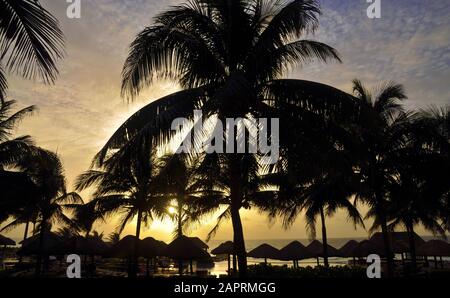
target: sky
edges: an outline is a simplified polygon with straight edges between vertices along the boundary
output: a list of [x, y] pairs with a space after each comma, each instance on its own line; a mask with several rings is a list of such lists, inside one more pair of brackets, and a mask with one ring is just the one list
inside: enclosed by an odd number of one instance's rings
[[[40, 146], [58, 152], [65, 166], [68, 185], [72, 188], [75, 178], [89, 167], [91, 160], [119, 125], [143, 105], [179, 89], [175, 82], [159, 82], [150, 87], [131, 103], [120, 98], [120, 74], [130, 44], [137, 33], [147, 26], [151, 25], [153, 16], [172, 5], [183, 2], [174, 0], [81, 0], [81, 19], [69, 19], [66, 14], [68, 3], [64, 0], [42, 0], [42, 4], [58, 18], [66, 38], [66, 58], [59, 63], [60, 76], [55, 85], [47, 86], [38, 81], [28, 81], [9, 75], [9, 98], [17, 100], [20, 107], [36, 104], [38, 112], [21, 123], [17, 135], [30, 134]], [[358, 78], [373, 88], [384, 82], [393, 80], [404, 85], [409, 98], [404, 104], [411, 109], [425, 108], [431, 105], [443, 106], [450, 104], [450, 0], [381, 0], [381, 19], [369, 19], [366, 12], [369, 3], [365, 0], [321, 0], [322, 12], [320, 19], [320, 28], [312, 38], [335, 47], [340, 52], [343, 63], [320, 64], [316, 63], [292, 70], [285, 76], [322, 82], [350, 92], [352, 79]], [[241, 211], [246, 239], [307, 239], [302, 215], [289, 230], [284, 230], [279, 222], [269, 222], [264, 214], [259, 214], [257, 210]], [[327, 221], [329, 237], [367, 237], [367, 231], [362, 228], [355, 229], [347, 220], [345, 213], [340, 212]], [[143, 236], [151, 236], [167, 241], [171, 239], [171, 222], [156, 222], [143, 230]], [[216, 221], [212, 218], [197, 227], [193, 227], [189, 233], [204, 238]], [[231, 222], [226, 222], [218, 232], [215, 239], [232, 240]], [[95, 228], [107, 234], [113, 231], [117, 225], [113, 217], [105, 224], [99, 225]], [[8, 233], [16, 238], [23, 234], [23, 227]], [[134, 222], [126, 228], [123, 235], [133, 233], [135, 226]], [[89, 192], [84, 192], [84, 200], [90, 200]], [[427, 234], [420, 228], [419, 233]]]

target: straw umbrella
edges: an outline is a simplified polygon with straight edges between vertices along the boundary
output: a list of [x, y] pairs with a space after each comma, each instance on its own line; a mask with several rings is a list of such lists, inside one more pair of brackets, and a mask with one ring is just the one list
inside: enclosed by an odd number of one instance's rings
[[15, 241], [11, 239], [4, 236], [0, 235], [0, 246], [14, 246], [16, 245]]
[[193, 269], [192, 262], [194, 260], [202, 260], [212, 258], [206, 251], [202, 249], [194, 242], [186, 236], [180, 236], [174, 240], [163, 250], [162, 255], [178, 261], [179, 263], [179, 274], [181, 275], [183, 274], [182, 269], [182, 261], [188, 260], [190, 263], [190, 272], [193, 273]]
[[146, 258], [146, 272], [148, 277], [149, 275], [149, 260], [153, 258], [153, 267], [155, 271], [156, 269], [156, 257], [160, 255], [163, 251], [167, 245], [167, 244], [162, 241], [159, 241], [151, 237], [148, 237], [140, 241], [139, 246], [139, 255]]
[[346, 243], [339, 249], [338, 250], [338, 256], [341, 257], [347, 258], [352, 257], [351, 252], [354, 248], [358, 246], [358, 242], [355, 240], [351, 240]]
[[279, 257], [280, 251], [276, 248], [268, 244], [262, 244], [249, 252], [247, 255], [250, 257], [257, 258], [262, 258], [265, 260], [265, 264], [267, 264], [267, 258], [272, 259], [278, 259]]
[[0, 246], [3, 246], [2, 255], [2, 262], [4, 259], [5, 254], [6, 250], [6, 247], [9, 246], [14, 246], [17, 244], [12, 239], [5, 237], [1, 235], [0, 236]]
[[383, 257], [386, 256], [386, 252], [383, 246], [380, 245], [370, 240], [365, 240], [358, 243], [358, 245], [348, 254], [353, 257], [364, 258], [372, 254], [376, 254]]
[[96, 238], [91, 237], [87, 238], [80, 236], [76, 236], [69, 239], [65, 240], [59, 245], [53, 248], [52, 250], [54, 254], [59, 254], [64, 255], [68, 254], [91, 255], [91, 256], [98, 255], [103, 255], [108, 248], [107, 244], [101, 240]]
[[338, 255], [339, 257], [348, 258], [353, 258], [353, 262], [355, 265], [356, 261], [355, 256], [352, 256], [351, 251], [354, 249], [358, 246], [358, 242], [355, 240], [351, 240], [346, 243], [339, 249], [338, 250]]
[[135, 239], [136, 237], [131, 235], [127, 235], [107, 250], [104, 255], [108, 257], [127, 258], [133, 257], [132, 256], [134, 252]]
[[418, 255], [427, 257], [428, 259], [428, 256], [433, 256], [434, 258], [435, 264], [435, 268], [437, 268], [437, 257], [440, 257], [441, 263], [441, 267], [443, 267], [443, 264], [442, 257], [445, 257], [450, 256], [450, 244], [447, 242], [440, 240], [431, 240], [420, 246], [417, 252]]
[[[37, 260], [36, 267], [40, 267], [40, 261], [44, 256], [44, 268], [48, 268], [48, 256], [54, 254], [54, 248], [62, 244], [63, 240], [60, 236], [50, 231], [48, 231], [43, 233], [42, 238], [40, 233], [35, 235], [20, 242], [22, 246], [17, 253], [20, 256], [37, 256]], [[40, 244], [42, 240], [42, 245]]]
[[131, 235], [127, 235], [118, 242], [111, 247], [104, 253], [104, 257], [108, 257], [125, 259], [126, 261], [127, 267], [127, 271], [129, 275], [129, 277], [132, 273], [131, 262], [131, 258], [133, 258], [135, 249], [135, 241], [136, 237]]
[[228, 241], [223, 243], [222, 243], [217, 247], [211, 251], [212, 254], [217, 255], [227, 255], [228, 265], [228, 275], [231, 275], [231, 260], [230, 256], [233, 255], [233, 271], [236, 271], [236, 262], [235, 256], [234, 245], [232, 241]]
[[209, 248], [209, 246], [203, 241], [198, 237], [188, 237], [191, 241], [199, 247], [204, 250], [208, 250]]
[[299, 242], [298, 241], [294, 241], [287, 245], [279, 251], [279, 259], [287, 261], [292, 260], [293, 262], [294, 268], [298, 268], [298, 260], [306, 259], [311, 257], [312, 255], [306, 247]]
[[[314, 256], [317, 260], [317, 264], [319, 267], [319, 258], [324, 258], [324, 248], [323, 244], [319, 241], [318, 240], [314, 240], [306, 247], [308, 250], [312, 255], [313, 258]], [[328, 257], [335, 257], [339, 255], [339, 254], [336, 248], [332, 247], [331, 245], [327, 245], [327, 253]]]
[[42, 246], [42, 250], [40, 250], [40, 233], [26, 239], [20, 242], [22, 245], [21, 249], [19, 249], [18, 254], [21, 255], [36, 255], [40, 254], [47, 255], [54, 253], [54, 249], [63, 243], [63, 239], [56, 234], [52, 232], [44, 232], [43, 237], [44, 242]]

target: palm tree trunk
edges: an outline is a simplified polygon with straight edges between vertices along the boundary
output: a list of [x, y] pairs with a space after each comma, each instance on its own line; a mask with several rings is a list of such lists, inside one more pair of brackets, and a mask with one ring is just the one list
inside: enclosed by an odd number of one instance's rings
[[36, 264], [36, 268], [35, 272], [36, 276], [39, 276], [41, 273], [42, 261], [43, 257], [42, 252], [43, 254], [44, 238], [46, 228], [46, 224], [47, 220], [46, 216], [43, 215], [42, 221], [41, 223], [39, 239], [38, 252]]
[[247, 272], [247, 261], [245, 243], [242, 223], [239, 211], [241, 207], [243, 197], [241, 183], [240, 178], [241, 180], [240, 163], [241, 160], [238, 156], [234, 155], [230, 164], [231, 168], [231, 183], [230, 188], [231, 204], [230, 209], [233, 228], [234, 242], [234, 248], [238, 258], [238, 267], [239, 277], [245, 277]]
[[412, 224], [408, 224], [407, 230], [409, 238], [410, 254], [411, 254], [412, 268], [413, 272], [415, 273], [417, 269], [417, 261], [414, 235], [414, 228]]
[[[30, 224], [27, 220], [25, 227], [23, 240], [24, 242], [27, 238], [29, 228], [29, 224]], [[23, 259], [23, 257], [24, 256], [20, 255], [19, 260], [19, 264], [21, 264]]]
[[387, 276], [389, 277], [393, 277], [394, 269], [394, 263], [393, 259], [392, 248], [389, 236], [389, 230], [388, 232], [387, 221], [383, 201], [379, 191], [374, 194], [376, 195], [377, 207], [377, 212], [380, 219], [383, 238], [387, 260]]
[[142, 215], [142, 211], [138, 211], [137, 223], [136, 230], [133, 257], [133, 262], [130, 274], [130, 277], [134, 278], [137, 277], [138, 268], [139, 252], [139, 244], [141, 227]]
[[182, 209], [183, 207], [180, 199], [178, 202], [178, 228], [177, 233], [178, 237], [182, 237], [183, 235], [182, 217]]
[[243, 233], [243, 229], [241, 220], [240, 215], [238, 210], [232, 206], [231, 210], [232, 216], [233, 227], [234, 235], [234, 242], [237, 256], [238, 260], [238, 271], [240, 277], [246, 277], [247, 266], [246, 251], [244, 238]]
[[323, 208], [320, 208], [320, 213], [322, 225], [322, 233], [323, 251], [324, 265], [327, 269], [329, 267], [328, 254], [327, 234], [326, 228], [325, 217], [325, 216]]

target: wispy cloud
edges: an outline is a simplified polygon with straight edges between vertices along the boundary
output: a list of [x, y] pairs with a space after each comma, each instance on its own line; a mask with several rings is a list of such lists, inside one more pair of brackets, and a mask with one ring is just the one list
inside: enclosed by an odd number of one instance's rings
[[[67, 37], [67, 57], [60, 65], [61, 75], [55, 86], [47, 86], [15, 78], [10, 81], [10, 97], [16, 99], [23, 105], [36, 104], [39, 108], [39, 114], [25, 121], [21, 127], [20, 133], [33, 135], [40, 145], [59, 152], [64, 161], [69, 182], [73, 182], [75, 177], [88, 168], [91, 159], [121, 122], [140, 107], [152, 100], [176, 90], [176, 84], [163, 83], [153, 86], [134, 103], [126, 103], [120, 97], [120, 73], [130, 43], [138, 32], [151, 23], [154, 14], [182, 1], [158, 0], [108, 0], [82, 1], [82, 18], [71, 20], [66, 17], [66, 1], [46, 0], [43, 4], [57, 16]], [[367, 2], [363, 0], [321, 0], [323, 14], [320, 19], [320, 28], [313, 38], [331, 45], [340, 50], [344, 63], [327, 65], [313, 64], [293, 71], [289, 76], [323, 82], [350, 91], [351, 80], [357, 77], [374, 86], [382, 81], [394, 80], [405, 85], [410, 98], [409, 107], [450, 104], [450, 41], [450, 2], [446, 0], [382, 0], [382, 18], [378, 20], [369, 20], [366, 14]], [[243, 217], [247, 234], [278, 237], [282, 229], [278, 223], [269, 232], [259, 226], [265, 222], [265, 218], [252, 212]], [[330, 223], [331, 234], [335, 237], [349, 234], [353, 227], [345, 224], [345, 215], [339, 214]], [[291, 236], [305, 238], [303, 223], [299, 223], [286, 237]], [[217, 237], [222, 238], [230, 236], [230, 227], [226, 226]], [[203, 235], [211, 224], [197, 232]], [[110, 231], [115, 225], [108, 225]], [[364, 235], [365, 231], [359, 231], [360, 235]]]

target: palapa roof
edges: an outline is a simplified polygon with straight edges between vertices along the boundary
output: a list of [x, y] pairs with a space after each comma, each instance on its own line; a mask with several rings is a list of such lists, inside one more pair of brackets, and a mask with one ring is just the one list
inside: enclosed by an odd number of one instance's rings
[[[132, 235], [128, 235], [123, 238], [118, 242], [112, 246], [109, 250], [106, 251], [105, 255], [109, 257], [114, 257], [123, 258], [130, 257], [134, 256], [135, 248], [135, 241], [136, 237]], [[148, 237], [143, 240], [139, 239], [138, 246], [138, 256], [147, 258], [151, 258], [162, 255], [163, 249], [168, 245], [162, 241], [157, 240], [152, 237]]]
[[209, 246], [203, 241], [199, 238], [197, 237], [187, 237], [192, 241], [196, 244], [196, 245], [202, 249], [206, 250], [209, 249]]
[[261, 258], [278, 259], [280, 256], [280, 251], [276, 248], [268, 244], [261, 244], [261, 245], [250, 251], [247, 255], [249, 257], [257, 258]]
[[[407, 232], [389, 232], [389, 239], [391, 242], [392, 248], [394, 253], [400, 253], [409, 252], [410, 250], [409, 240], [409, 236]], [[377, 232], [369, 239], [381, 246], [384, 246], [384, 240], [382, 232]], [[425, 243], [425, 240], [418, 235], [419, 234], [414, 233], [414, 239], [416, 250]]]
[[376, 254], [382, 257], [386, 255], [384, 246], [380, 245], [377, 243], [370, 240], [365, 240], [358, 243], [358, 244], [354, 249], [350, 251], [349, 256], [354, 257], [359, 257], [364, 258], [372, 254]]
[[139, 248], [139, 252], [140, 256], [149, 258], [159, 256], [167, 245], [165, 242], [157, 240], [151, 237], [148, 237], [140, 241]]
[[132, 235], [128, 235], [126, 236], [116, 243], [105, 252], [105, 256], [109, 257], [113, 257], [124, 258], [134, 256], [135, 242], [136, 237]]
[[215, 255], [228, 254], [234, 254], [234, 244], [232, 241], [229, 241], [222, 243], [217, 247], [212, 250], [211, 253]]
[[0, 246], [14, 246], [16, 245], [15, 241], [11, 239], [4, 236], [0, 235]]
[[307, 259], [312, 257], [312, 255], [306, 247], [299, 242], [297, 241], [293, 241], [280, 250], [279, 255], [279, 259], [288, 261], [289, 260], [298, 260]]
[[444, 257], [446, 256], [450, 256], [450, 244], [447, 242], [440, 240], [431, 240], [420, 246], [417, 251], [417, 255], [424, 256], [440, 256]]
[[206, 251], [198, 246], [198, 244], [193, 241], [189, 238], [184, 236], [181, 236], [174, 240], [162, 251], [162, 255], [176, 260], [201, 260], [210, 259], [211, 257]]
[[35, 255], [41, 253], [46, 254], [50, 254], [54, 253], [55, 248], [63, 243], [63, 239], [55, 233], [51, 232], [45, 232], [43, 236], [43, 243], [40, 252], [40, 234], [37, 234], [20, 242], [22, 244], [22, 248], [18, 252], [19, 255]]
[[339, 249], [338, 248], [338, 253], [340, 257], [352, 257], [351, 255], [351, 251], [356, 247], [358, 246], [358, 242], [355, 240], [350, 240]]
[[[324, 256], [323, 252], [324, 248], [323, 244], [319, 241], [318, 240], [314, 240], [306, 247], [309, 252], [311, 253], [313, 257], [322, 257]], [[328, 257], [331, 257], [338, 256], [338, 253], [337, 249], [329, 245], [327, 245], [327, 253]]]
[[65, 255], [68, 254], [91, 255], [102, 255], [109, 249], [108, 245], [99, 238], [89, 237], [86, 238], [81, 236], [76, 236], [69, 239], [64, 239], [62, 243], [58, 245], [51, 249], [52, 253], [55, 254]]

